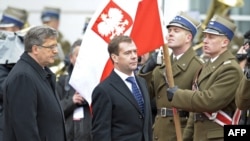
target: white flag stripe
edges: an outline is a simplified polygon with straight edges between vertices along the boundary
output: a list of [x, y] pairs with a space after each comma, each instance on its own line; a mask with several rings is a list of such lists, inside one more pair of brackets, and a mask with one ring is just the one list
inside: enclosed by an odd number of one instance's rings
[[[94, 88], [100, 81], [102, 74], [104, 68], [108, 59], [109, 59], [109, 55], [107, 49], [108, 44], [98, 35], [94, 32], [91, 29], [99, 15], [110, 1], [111, 0], [104, 0], [102, 4], [97, 10], [91, 19], [91, 20], [85, 33], [82, 40], [82, 44], [77, 58], [75, 66], [70, 79], [70, 85], [76, 89], [87, 101], [91, 106], [92, 101], [91, 96], [91, 95]], [[113, 0], [113, 3], [114, 2], [130, 15], [134, 22], [134, 20], [139, 0]], [[129, 30], [128, 30], [123, 34], [129, 35], [131, 31], [132, 27], [132, 25]]]

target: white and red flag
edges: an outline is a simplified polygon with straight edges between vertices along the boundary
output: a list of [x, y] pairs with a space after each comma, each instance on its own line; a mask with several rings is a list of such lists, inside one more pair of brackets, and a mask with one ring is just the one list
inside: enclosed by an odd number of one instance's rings
[[158, 4], [158, 0], [103, 0], [103, 4], [97, 10], [91, 19], [82, 40], [81, 48], [80, 49], [75, 66], [70, 79], [70, 85], [76, 89], [87, 101], [91, 106], [92, 100], [92, 92], [96, 85], [104, 79], [109, 75], [113, 68], [113, 64], [111, 63], [107, 49], [109, 41], [115, 36], [121, 34], [128, 35], [132, 38], [136, 45], [138, 49], [138, 55], [144, 54], [160, 47], [165, 43], [165, 36], [163, 31], [165, 28], [163, 23], [161, 11]]

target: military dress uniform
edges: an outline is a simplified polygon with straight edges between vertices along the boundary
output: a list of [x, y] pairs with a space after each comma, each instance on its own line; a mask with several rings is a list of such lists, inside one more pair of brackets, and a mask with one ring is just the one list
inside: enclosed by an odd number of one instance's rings
[[[172, 107], [166, 96], [166, 90], [168, 85], [166, 81], [165, 80], [165, 65], [161, 65], [163, 66], [158, 67], [153, 71], [152, 76], [153, 83], [151, 85], [152, 90], [150, 91], [151, 97], [155, 97], [156, 101], [157, 113], [157, 115], [154, 122], [153, 134], [153, 138], [155, 141], [159, 141], [163, 140], [172, 141], [176, 140], [176, 136], [175, 127], [173, 116]], [[177, 61], [172, 63], [172, 67], [174, 82], [180, 87], [184, 89], [191, 89], [192, 85], [193, 77], [194, 76], [197, 69], [201, 66], [201, 62], [200, 60], [196, 55], [192, 48], [188, 48], [190, 49]], [[190, 112], [179, 109], [178, 114], [179, 112], [181, 126], [182, 130], [185, 128], [189, 113]]]
[[[147, 73], [143, 73], [139, 70], [139, 75], [145, 78], [148, 84], [150, 93], [150, 98], [156, 100], [157, 114], [154, 121], [153, 130], [153, 141], [175, 141], [177, 140], [173, 115], [172, 107], [166, 96], [166, 90], [168, 87], [168, 83], [166, 79], [165, 72], [165, 64], [162, 65], [157, 67], [152, 71]], [[197, 69], [201, 68], [202, 62], [196, 53], [190, 45], [188, 50], [176, 61], [173, 60], [173, 53], [170, 57], [172, 62], [172, 68], [174, 81], [180, 88], [187, 89], [191, 89], [192, 87], [193, 76], [195, 75]], [[196, 22], [185, 13], [181, 13], [174, 18], [167, 27], [172, 26], [176, 26], [185, 25], [185, 27], [180, 26], [182, 28], [190, 30], [190, 24], [197, 25], [200, 23]], [[180, 118], [180, 120], [182, 131], [186, 125], [187, 120], [190, 112], [179, 109], [178, 111]], [[189, 23], [187, 24], [185, 18], [195, 23]], [[191, 31], [194, 37], [196, 31]], [[191, 27], [194, 29], [196, 27]]]
[[240, 80], [239, 88], [238, 86], [235, 98], [236, 105], [240, 110], [241, 108], [242, 112], [240, 122], [239, 124], [244, 125], [250, 125], [250, 88], [249, 90], [250, 83], [249, 74], [247, 75], [246, 73], [247, 77], [243, 77], [241, 81]]
[[0, 30], [15, 32], [16, 32], [24, 28], [25, 23], [27, 23], [28, 16], [28, 12], [24, 9], [22, 9], [15, 7], [9, 6], [3, 11], [1, 20], [0, 21]]
[[249, 90], [250, 86], [250, 79], [248, 79], [245, 77], [244, 76], [240, 82], [239, 87], [238, 86], [235, 98], [235, 101], [238, 108], [242, 110], [246, 110], [250, 109], [250, 88]]
[[[0, 84], [1, 86], [11, 70], [18, 60], [23, 52], [24, 52], [23, 37], [24, 36], [20, 35], [20, 31], [24, 26], [25, 22], [27, 22], [28, 14], [26, 10], [10, 6], [8, 6], [3, 12], [0, 21], [0, 57]], [[4, 115], [3, 110], [4, 110], [3, 103], [3, 89], [4, 88], [0, 87], [0, 141], [2, 141], [3, 135], [3, 126], [4, 122], [3, 119]]]
[[212, 120], [209, 120], [202, 112], [215, 112], [221, 110], [225, 112], [232, 117], [236, 108], [234, 100], [234, 96], [239, 83], [242, 76], [242, 71], [238, 65], [237, 61], [234, 60], [234, 56], [229, 52], [231, 51], [227, 51], [220, 55], [216, 61], [203, 68], [198, 80], [199, 91], [195, 91], [177, 90], [175, 94], [171, 103], [174, 107], [186, 109], [195, 112], [190, 116], [193, 118], [194, 126], [194, 139], [197, 141], [202, 140], [206, 140], [223, 137], [223, 126], [219, 125]]
[[[220, 113], [217, 111], [221, 111], [231, 117], [232, 117], [235, 112], [236, 108], [235, 101], [234, 101], [236, 90], [243, 75], [243, 73], [234, 55], [228, 50], [227, 50], [222, 53], [212, 62], [210, 60], [203, 66], [201, 70], [197, 73], [196, 90], [192, 90], [178, 89], [173, 92], [172, 98], [170, 98], [169, 89], [167, 90], [170, 101], [172, 106], [194, 112], [189, 116], [193, 120], [187, 123], [193, 124], [193, 140], [198, 141], [211, 141], [209, 140], [223, 141], [224, 132], [223, 130], [223, 126], [216, 122], [219, 118], [217, 115]], [[209, 23], [207, 27], [203, 32], [213, 34], [226, 36], [230, 40], [232, 39], [233, 33], [235, 29], [235, 25], [226, 21], [221, 17], [215, 15]], [[212, 113], [212, 117], [208, 118], [204, 113]], [[192, 127], [192, 125], [187, 125], [187, 127]]]
[[[65, 59], [65, 56], [69, 57], [68, 56], [70, 49], [70, 42], [66, 40], [62, 33], [59, 30], [59, 24], [61, 17], [61, 9], [56, 7], [53, 7], [45, 6], [42, 11], [41, 15], [41, 19], [42, 23], [50, 26], [58, 30], [58, 34], [59, 34], [57, 39], [58, 43], [58, 55], [54, 63], [50, 65], [50, 67], [55, 66], [56, 66], [56, 70], [55, 71], [53, 67], [52, 70], [57, 75], [61, 75], [56, 73], [59, 73], [64, 74], [63, 73], [66, 71], [64, 66], [63, 64], [62, 66], [63, 68], [60, 67], [61, 63], [65, 64], [64, 63]], [[60, 72], [61, 70], [59, 69], [63, 69], [65, 70], [62, 70], [62, 73]], [[66, 63], [68, 63], [67, 61]]]

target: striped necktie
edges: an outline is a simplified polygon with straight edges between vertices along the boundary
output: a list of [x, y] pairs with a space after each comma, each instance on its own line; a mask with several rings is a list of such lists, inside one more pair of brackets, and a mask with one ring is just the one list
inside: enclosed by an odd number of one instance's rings
[[137, 85], [134, 77], [129, 77], [125, 80], [131, 83], [132, 85], [132, 93], [134, 96], [137, 102], [142, 113], [144, 113], [144, 102], [141, 92], [138, 87]]

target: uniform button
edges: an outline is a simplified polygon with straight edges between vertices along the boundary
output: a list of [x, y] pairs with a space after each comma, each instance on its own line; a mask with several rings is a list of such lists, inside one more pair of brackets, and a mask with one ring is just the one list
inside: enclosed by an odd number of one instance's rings
[[161, 96], [159, 95], [157, 97], [159, 100]]
[[139, 115], [139, 119], [142, 119], [144, 117], [141, 115]]
[[158, 136], [156, 136], [155, 135], [154, 140], [158, 140]]

